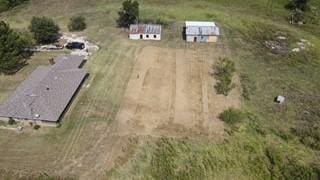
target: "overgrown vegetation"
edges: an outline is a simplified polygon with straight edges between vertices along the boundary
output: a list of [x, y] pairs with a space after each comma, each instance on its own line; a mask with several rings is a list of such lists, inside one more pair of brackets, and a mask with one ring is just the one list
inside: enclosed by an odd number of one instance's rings
[[254, 95], [254, 94], [256, 90], [257, 89], [256, 84], [248, 75], [244, 74], [243, 73], [240, 77], [241, 84], [242, 88], [242, 96], [243, 96], [245, 100], [250, 100], [252, 95]]
[[3, 73], [8, 74], [13, 73], [20, 69], [21, 67], [25, 65], [25, 58], [29, 55], [26, 51], [26, 48], [31, 44], [27, 40], [22, 37], [17, 33], [12, 30], [9, 26], [9, 25], [2, 21], [0, 21], [0, 74]]
[[59, 32], [60, 28], [59, 27], [53, 20], [53, 19], [46, 17], [33, 17], [29, 28], [30, 30], [34, 35], [35, 40], [40, 44], [46, 44], [53, 43], [57, 41], [59, 37]]
[[13, 118], [9, 118], [8, 124], [11, 125], [12, 125], [16, 124], [15, 120]]
[[224, 94], [226, 97], [230, 91], [234, 88], [234, 85], [232, 83], [233, 74], [235, 71], [235, 63], [226, 58], [223, 58], [218, 62], [214, 68], [215, 70], [215, 76], [217, 80], [218, 81], [216, 85], [214, 86], [218, 94]]
[[309, 4], [308, 4], [310, 0], [290, 0], [288, 4], [285, 6], [287, 9], [294, 10], [298, 9], [302, 11], [307, 11], [309, 8]]
[[139, 16], [139, 3], [136, 1], [129, 0], [125, 0], [122, 5], [122, 9], [118, 12], [119, 17], [117, 21], [119, 27], [125, 27], [127, 28], [131, 25], [129, 24], [133, 24], [137, 23]]
[[86, 29], [86, 21], [85, 17], [81, 16], [76, 16], [71, 18], [69, 23], [68, 26], [69, 31], [82, 31]]
[[0, 13], [14, 7], [23, 3], [24, 2], [29, 1], [27, 0], [0, 0]]
[[244, 117], [244, 115], [242, 111], [238, 109], [230, 108], [224, 111], [224, 112], [220, 114], [219, 118], [227, 124], [232, 125], [234, 125], [242, 121]]

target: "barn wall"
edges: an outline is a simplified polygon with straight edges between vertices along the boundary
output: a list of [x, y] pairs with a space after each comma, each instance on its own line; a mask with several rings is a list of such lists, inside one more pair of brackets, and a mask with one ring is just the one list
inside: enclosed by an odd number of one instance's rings
[[[142, 34], [143, 36], [143, 40], [161, 40], [161, 35], [157, 34], [156, 37], [157, 38], [154, 38], [154, 34]], [[140, 34], [130, 34], [129, 37], [130, 39], [135, 40], [139, 40], [140, 38]], [[149, 37], [146, 36], [149, 35]]]
[[[158, 37], [154, 38], [154, 35], [156, 34], [143, 34], [143, 40], [161, 40], [161, 35], [157, 34], [156, 36]], [[149, 35], [149, 37], [146, 36]]]
[[8, 122], [9, 120], [9, 118], [5, 117], [0, 117], [0, 121], [3, 121]]
[[197, 38], [197, 42], [217, 42], [217, 36], [199, 36], [187, 35], [186, 37], [186, 41], [189, 42], [194, 42], [194, 38], [196, 37]]
[[135, 40], [139, 40], [140, 38], [140, 34], [130, 34], [129, 37], [130, 39]]
[[217, 36], [209, 36], [208, 42], [217, 42], [217, 38], [218, 40]]

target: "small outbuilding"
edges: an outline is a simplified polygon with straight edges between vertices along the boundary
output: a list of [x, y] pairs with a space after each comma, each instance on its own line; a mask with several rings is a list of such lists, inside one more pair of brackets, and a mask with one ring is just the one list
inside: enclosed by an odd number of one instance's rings
[[130, 31], [129, 38], [133, 40], [161, 40], [161, 35], [162, 27], [161, 25], [143, 24], [134, 24], [130, 25]]
[[186, 21], [185, 28], [186, 41], [189, 42], [217, 42], [218, 38], [219, 35], [220, 37], [220, 30], [218, 26], [217, 26], [215, 22], [211, 22], [195, 21]]

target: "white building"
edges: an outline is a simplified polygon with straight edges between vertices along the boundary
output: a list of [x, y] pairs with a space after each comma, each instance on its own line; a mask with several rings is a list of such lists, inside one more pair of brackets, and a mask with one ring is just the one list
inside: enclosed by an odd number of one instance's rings
[[138, 39], [147, 40], [161, 40], [161, 32], [162, 28], [161, 25], [142, 24], [132, 24], [134, 25], [130, 25], [130, 33], [129, 38], [135, 40], [140, 40]]
[[192, 21], [186, 21], [186, 41], [189, 42], [217, 42], [220, 32], [219, 27], [214, 23], [216, 22], [212, 22]]

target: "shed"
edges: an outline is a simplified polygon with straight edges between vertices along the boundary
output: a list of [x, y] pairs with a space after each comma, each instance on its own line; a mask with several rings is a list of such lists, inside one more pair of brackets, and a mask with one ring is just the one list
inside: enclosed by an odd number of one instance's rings
[[161, 25], [147, 24], [134, 24], [130, 25], [130, 31], [129, 38], [133, 40], [161, 40], [161, 35], [162, 27]]
[[220, 34], [220, 30], [218, 26], [217, 26], [215, 22], [194, 21], [193, 21], [186, 21], [185, 27], [186, 41], [189, 42], [217, 42], [218, 38], [218, 37]]

